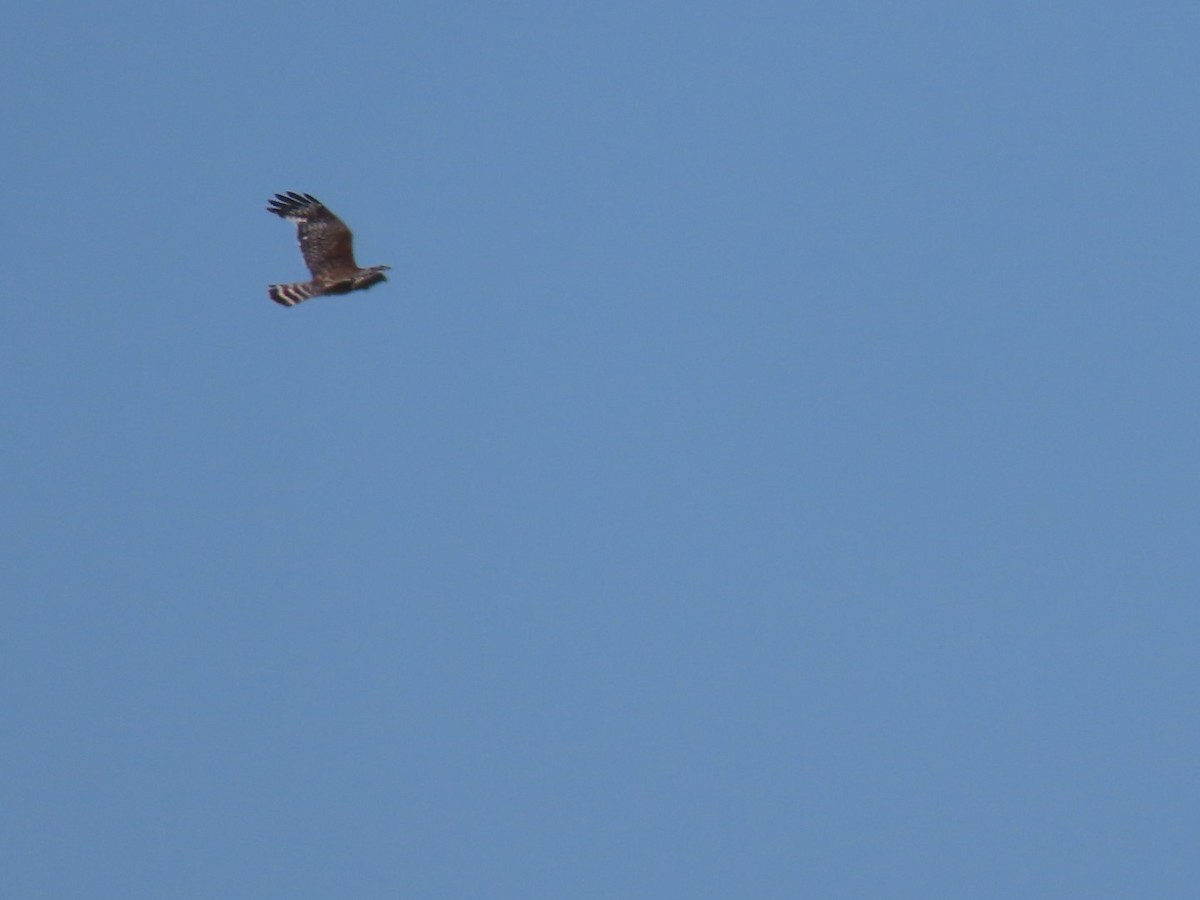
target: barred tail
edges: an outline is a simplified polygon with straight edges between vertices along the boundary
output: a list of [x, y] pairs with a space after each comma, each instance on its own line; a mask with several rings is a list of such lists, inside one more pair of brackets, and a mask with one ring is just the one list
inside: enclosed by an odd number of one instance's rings
[[280, 284], [268, 286], [268, 293], [271, 299], [282, 305], [290, 307], [317, 295], [317, 290], [311, 282]]

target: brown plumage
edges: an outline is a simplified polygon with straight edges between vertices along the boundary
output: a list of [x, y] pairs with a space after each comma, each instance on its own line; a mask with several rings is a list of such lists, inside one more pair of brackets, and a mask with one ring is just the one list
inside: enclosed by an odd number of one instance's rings
[[273, 301], [290, 307], [314, 296], [348, 293], [355, 290], [366, 289], [387, 279], [384, 273], [391, 268], [385, 265], [361, 268], [356, 263], [353, 254], [351, 230], [314, 196], [293, 192], [276, 194], [269, 202], [268, 211], [297, 223], [298, 238], [302, 255], [313, 279], [308, 282], [269, 285], [268, 292]]

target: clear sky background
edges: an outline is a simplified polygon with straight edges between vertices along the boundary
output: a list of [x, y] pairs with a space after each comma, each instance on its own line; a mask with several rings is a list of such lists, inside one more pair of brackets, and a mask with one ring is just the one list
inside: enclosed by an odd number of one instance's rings
[[[0, 29], [3, 122], [2, 539], [0, 896], [16, 898], [1191, 898], [1200, 882], [1200, 591], [1196, 396], [1200, 6], [1193, 2], [420, 2], [117, 2], [13, 4]], [[356, 230], [359, 262], [392, 264], [391, 281], [368, 292], [283, 309], [267, 299], [265, 285], [304, 277], [292, 226], [264, 212], [269, 196], [284, 189], [315, 193]]]

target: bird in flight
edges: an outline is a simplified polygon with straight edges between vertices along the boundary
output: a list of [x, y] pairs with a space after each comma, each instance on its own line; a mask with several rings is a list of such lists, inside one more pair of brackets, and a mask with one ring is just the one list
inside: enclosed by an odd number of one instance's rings
[[269, 202], [268, 211], [288, 220], [296, 222], [301, 253], [312, 276], [312, 281], [269, 285], [268, 292], [270, 298], [280, 304], [289, 307], [315, 296], [346, 293], [370, 287], [387, 279], [383, 273], [391, 268], [387, 264], [361, 269], [354, 260], [351, 230], [322, 203], [311, 195], [294, 192], [278, 193]]

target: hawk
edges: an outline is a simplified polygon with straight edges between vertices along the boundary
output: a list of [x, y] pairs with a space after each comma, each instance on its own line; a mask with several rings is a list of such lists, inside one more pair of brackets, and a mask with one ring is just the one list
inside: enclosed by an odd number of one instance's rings
[[269, 285], [268, 292], [270, 299], [289, 307], [315, 296], [348, 293], [355, 290], [366, 289], [387, 279], [383, 273], [391, 268], [387, 264], [360, 269], [353, 257], [352, 234], [348, 227], [322, 203], [311, 195], [294, 192], [278, 193], [269, 202], [268, 211], [288, 220], [296, 222], [301, 253], [312, 276], [312, 281]]

